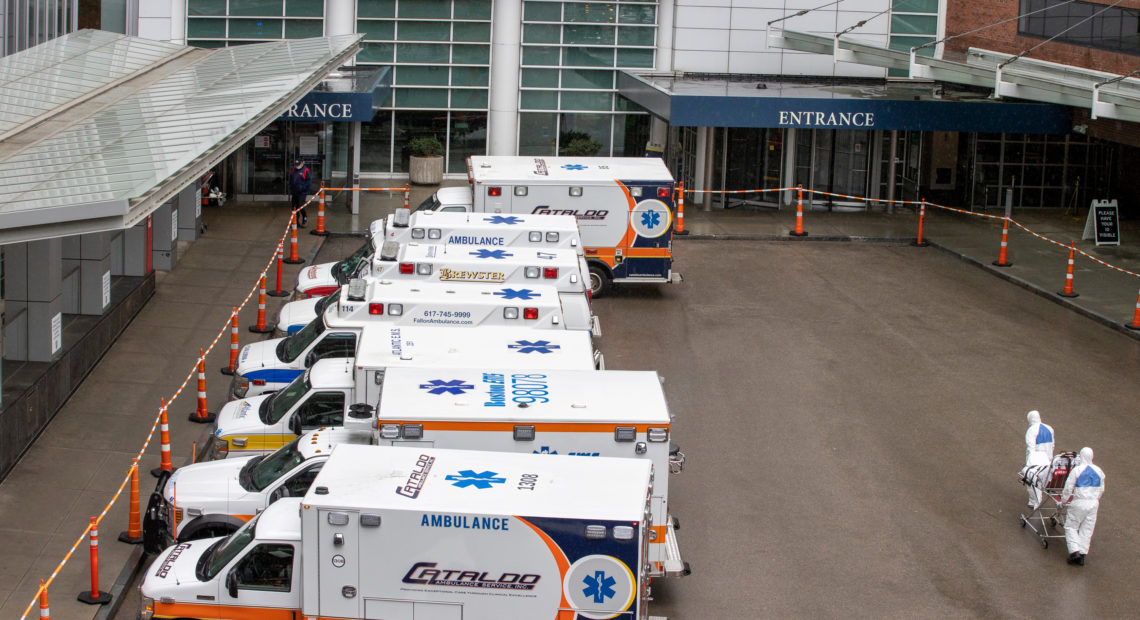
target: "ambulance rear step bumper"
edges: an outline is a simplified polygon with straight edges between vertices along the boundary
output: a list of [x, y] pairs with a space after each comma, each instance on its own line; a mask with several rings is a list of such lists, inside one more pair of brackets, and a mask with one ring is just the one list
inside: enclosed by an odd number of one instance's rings
[[666, 557], [664, 563], [664, 571], [666, 577], [677, 577], [688, 576], [691, 572], [689, 564], [682, 559], [677, 540], [676, 531], [676, 521], [671, 516], [667, 521], [665, 548], [666, 552]]

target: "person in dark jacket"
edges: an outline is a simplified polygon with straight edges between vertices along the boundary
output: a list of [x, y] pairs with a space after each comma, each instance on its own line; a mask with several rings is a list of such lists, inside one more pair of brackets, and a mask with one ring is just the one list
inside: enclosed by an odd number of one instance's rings
[[291, 196], [291, 204], [292, 210], [297, 211], [297, 222], [299, 227], [305, 227], [307, 223], [307, 214], [303, 206], [311, 188], [311, 171], [302, 159], [297, 159], [290, 174], [289, 183], [289, 189]]

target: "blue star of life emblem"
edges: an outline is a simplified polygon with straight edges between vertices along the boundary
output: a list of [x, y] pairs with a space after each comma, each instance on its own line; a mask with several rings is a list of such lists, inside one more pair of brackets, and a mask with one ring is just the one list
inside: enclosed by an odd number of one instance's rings
[[553, 450], [548, 446], [543, 446], [538, 450], [534, 450], [532, 454], [552, 454], [556, 455], [558, 454], [557, 450]]
[[578, 171], [587, 169], [587, 165], [577, 164], [565, 164], [561, 166], [564, 169], [574, 171]]
[[504, 250], [498, 249], [494, 250], [486, 249], [480, 249], [469, 253], [469, 254], [478, 258], [485, 259], [489, 258], [494, 259], [501, 259], [514, 255]]
[[616, 584], [616, 579], [612, 577], [607, 576], [603, 570], [595, 571], [593, 576], [586, 576], [582, 581], [587, 587], [583, 589], [583, 594], [588, 597], [592, 597], [594, 603], [599, 604], [604, 603], [606, 599], [614, 597], [617, 592], [611, 587]]
[[642, 213], [641, 220], [641, 224], [648, 229], [652, 229], [656, 226], [660, 224], [660, 214], [654, 211], [646, 211]]
[[501, 224], [512, 225], [522, 223], [524, 219], [514, 216], [504, 216], [497, 215], [484, 218], [485, 221], [491, 224]]
[[473, 470], [469, 469], [467, 470], [461, 470], [456, 474], [448, 475], [444, 478], [449, 481], [454, 481], [452, 485], [460, 488], [473, 487], [477, 489], [486, 489], [491, 488], [493, 483], [505, 483], [506, 477], [497, 477], [498, 473], [489, 470], [477, 473]]
[[474, 385], [467, 383], [462, 380], [455, 380], [446, 381], [435, 379], [419, 385], [420, 389], [425, 389], [430, 394], [455, 394], [459, 395], [463, 394], [465, 390], [475, 390]]
[[521, 289], [517, 290], [509, 288], [505, 288], [500, 291], [495, 291], [493, 294], [497, 296], [501, 296], [504, 300], [517, 299], [524, 300], [528, 300], [539, 297], [542, 295], [529, 289]]
[[555, 350], [560, 349], [560, 345], [553, 344], [546, 340], [538, 340], [533, 342], [525, 340], [519, 340], [514, 344], [508, 345], [508, 348], [517, 350], [520, 353], [529, 353], [536, 352], [544, 354], [553, 352]]

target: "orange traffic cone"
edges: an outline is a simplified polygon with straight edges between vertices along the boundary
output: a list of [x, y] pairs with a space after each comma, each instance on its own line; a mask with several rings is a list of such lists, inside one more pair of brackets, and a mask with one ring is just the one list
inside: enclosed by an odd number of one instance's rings
[[[290, 256], [283, 261], [288, 264], [301, 264], [305, 261], [299, 258], [298, 249], [297, 224], [297, 218], [296, 214], [293, 214], [290, 221]], [[280, 286], [278, 286], [278, 290], [280, 290]]]
[[217, 418], [215, 414], [208, 412], [207, 405], [206, 383], [205, 372], [205, 354], [201, 348], [198, 363], [197, 390], [197, 408], [189, 416], [189, 421], [197, 423], [211, 423]]
[[129, 506], [128, 529], [119, 534], [118, 540], [130, 544], [139, 544], [143, 542], [140, 514], [139, 486], [138, 473], [138, 460], [136, 457], [132, 462], [130, 473]]
[[790, 235], [795, 236], [805, 236], [808, 234], [804, 231], [803, 222], [803, 193], [802, 184], [797, 185], [797, 206], [794, 230], [789, 232]]
[[[275, 324], [266, 324], [266, 301], [265, 276], [260, 276], [259, 287], [257, 318], [256, 325], [248, 327], [249, 331], [256, 333], [270, 333], [275, 329]], [[279, 251], [281, 246], [278, 246]], [[280, 253], [277, 257], [280, 258]]]
[[239, 341], [238, 313], [236, 307], [233, 307], [231, 315], [231, 337], [229, 362], [228, 366], [221, 369], [220, 372], [226, 375], [232, 375], [235, 373], [237, 360], [240, 348]]
[[316, 228], [310, 231], [310, 234], [321, 236], [327, 236], [328, 234], [325, 228], [325, 186], [323, 180], [321, 183], [321, 187], [318, 193], [318, 201], [317, 224]]
[[39, 593], [39, 602], [40, 620], [50, 620], [50, 613], [47, 590], [44, 582], [41, 578]]
[[161, 455], [160, 466], [151, 470], [151, 474], [156, 477], [160, 477], [163, 472], [173, 472], [167, 411], [167, 406], [164, 399], [161, 399], [162, 404], [160, 414], [160, 453]]
[[1140, 330], [1140, 293], [1138, 296], [1134, 313], [1134, 316], [1131, 324], [1126, 324], [1125, 327], [1134, 330]]

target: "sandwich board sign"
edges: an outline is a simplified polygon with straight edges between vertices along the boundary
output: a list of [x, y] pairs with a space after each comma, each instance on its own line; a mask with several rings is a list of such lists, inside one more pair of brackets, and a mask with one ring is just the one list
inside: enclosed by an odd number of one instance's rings
[[1095, 239], [1096, 246], [1105, 245], [1120, 245], [1119, 217], [1117, 200], [1095, 200], [1091, 202], [1083, 233], [1082, 239]]

